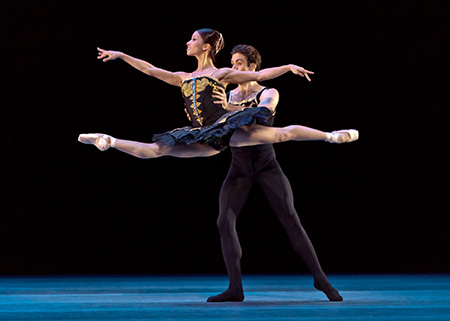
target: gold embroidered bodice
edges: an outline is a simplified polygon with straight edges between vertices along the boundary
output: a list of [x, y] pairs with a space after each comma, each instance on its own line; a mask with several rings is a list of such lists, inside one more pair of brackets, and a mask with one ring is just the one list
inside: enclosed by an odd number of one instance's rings
[[206, 76], [201, 76], [199, 77], [191, 78], [183, 81], [181, 88], [183, 99], [184, 97], [186, 108], [191, 118], [192, 126], [195, 127], [201, 127], [211, 125], [227, 112], [226, 110], [222, 108], [220, 104], [215, 104], [212, 95], [212, 91], [219, 87], [224, 87], [216, 80]]

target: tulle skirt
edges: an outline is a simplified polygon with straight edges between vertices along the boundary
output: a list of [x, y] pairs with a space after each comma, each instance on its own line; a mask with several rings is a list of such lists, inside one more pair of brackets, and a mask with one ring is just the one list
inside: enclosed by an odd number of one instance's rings
[[187, 144], [200, 143], [207, 144], [216, 149], [222, 151], [228, 147], [231, 136], [236, 129], [246, 125], [254, 124], [269, 125], [269, 122], [272, 116], [272, 112], [267, 107], [254, 107], [238, 111], [230, 112], [225, 114], [211, 125], [200, 127], [193, 127], [187, 126], [162, 133], [153, 135], [153, 142], [160, 143], [171, 146], [181, 143]]

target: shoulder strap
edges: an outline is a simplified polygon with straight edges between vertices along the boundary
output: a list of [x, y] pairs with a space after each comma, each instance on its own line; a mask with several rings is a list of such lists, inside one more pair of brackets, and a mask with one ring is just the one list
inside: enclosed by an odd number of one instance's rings
[[265, 91], [266, 89], [270, 89], [269, 87], [265, 87], [259, 91], [255, 98], [255, 99], [258, 105], [260, 102], [260, 98], [264, 90]]

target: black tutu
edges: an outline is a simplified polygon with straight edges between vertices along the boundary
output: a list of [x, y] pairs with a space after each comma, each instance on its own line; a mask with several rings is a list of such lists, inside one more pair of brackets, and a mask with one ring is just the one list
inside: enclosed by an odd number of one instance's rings
[[230, 139], [235, 129], [239, 128], [245, 125], [255, 124], [268, 125], [272, 117], [272, 113], [267, 107], [256, 107], [252, 108], [248, 108], [241, 111], [237, 111], [226, 113], [211, 125], [202, 127], [193, 127], [187, 126], [162, 133], [153, 135], [153, 142], [160, 143], [170, 146], [180, 143], [188, 144], [199, 143], [207, 144], [217, 150], [222, 151], [228, 147]]

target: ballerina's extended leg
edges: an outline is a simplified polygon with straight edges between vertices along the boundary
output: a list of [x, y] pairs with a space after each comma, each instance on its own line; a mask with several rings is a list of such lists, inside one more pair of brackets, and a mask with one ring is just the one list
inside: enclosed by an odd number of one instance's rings
[[355, 141], [359, 138], [359, 131], [352, 129], [334, 131], [330, 133], [299, 125], [294, 125], [283, 127], [271, 127], [260, 125], [253, 125], [249, 126], [244, 126], [236, 130], [233, 134], [230, 141], [230, 146], [235, 147], [240, 147], [257, 145], [262, 144], [270, 144], [291, 141], [324, 141], [334, 143], [347, 143]]
[[347, 143], [352, 142], [359, 139], [359, 133], [357, 130], [351, 129], [346, 129], [348, 130], [344, 130], [334, 131], [330, 133], [327, 133], [327, 137], [326, 141], [332, 143]]
[[112, 147], [123, 152], [139, 158], [147, 159], [150, 158], [155, 158], [163, 156], [171, 156], [183, 158], [200, 157], [205, 157], [212, 156], [219, 153], [218, 151], [208, 145], [196, 143], [190, 145], [182, 144], [182, 143], [171, 146], [155, 143], [144, 143], [133, 141], [118, 139], [105, 134], [95, 133], [97, 134], [81, 134], [78, 139], [81, 143], [95, 145], [99, 150], [104, 151]]
[[78, 141], [85, 144], [91, 144], [96, 146], [99, 150], [104, 151], [105, 151], [111, 147], [114, 147], [116, 139], [108, 135], [96, 133], [97, 134], [80, 134], [78, 138]]

